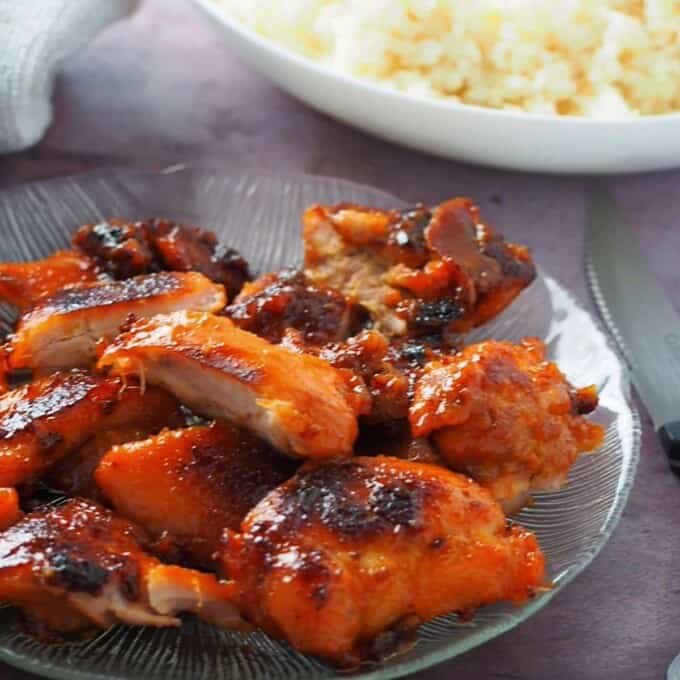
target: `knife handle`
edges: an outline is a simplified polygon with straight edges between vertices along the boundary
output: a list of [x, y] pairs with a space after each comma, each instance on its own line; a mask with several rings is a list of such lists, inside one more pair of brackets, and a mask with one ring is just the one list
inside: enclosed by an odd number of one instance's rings
[[670, 465], [675, 474], [680, 475], [680, 419], [666, 424], [659, 428], [658, 433], [660, 440], [665, 451]]

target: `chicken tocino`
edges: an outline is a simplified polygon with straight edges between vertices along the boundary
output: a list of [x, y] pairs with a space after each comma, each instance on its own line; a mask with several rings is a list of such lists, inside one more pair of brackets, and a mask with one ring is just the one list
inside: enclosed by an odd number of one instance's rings
[[113, 218], [104, 222], [86, 225], [77, 230], [73, 238], [73, 245], [94, 259], [103, 270], [118, 279], [164, 270], [200, 272], [215, 282], [224, 285], [231, 300], [249, 278], [248, 264], [235, 249], [220, 245], [214, 232], [161, 219], [152, 219], [134, 222]]
[[298, 650], [322, 656], [342, 666], [352, 666], [374, 655], [391, 631], [396, 633], [453, 610], [467, 616], [479, 606], [503, 600], [522, 604], [544, 585], [544, 559], [533, 533], [508, 525], [502, 511], [489, 493], [467, 478], [437, 466], [381, 457], [307, 464], [293, 478], [269, 494], [246, 516], [240, 533], [225, 531], [224, 570], [238, 585], [238, 603], [247, 617], [273, 636], [287, 639]]
[[237, 425], [251, 430], [280, 450], [294, 457], [321, 458], [350, 455], [358, 432], [357, 415], [369, 409], [369, 400], [362, 382], [352, 372], [335, 369], [319, 358], [295, 353], [238, 328], [227, 318], [193, 312], [180, 312], [138, 321], [116, 338], [99, 360], [99, 368], [123, 376], [133, 375], [150, 384], [163, 386], [196, 413], [206, 417], [231, 421]]
[[58, 373], [15, 389], [0, 396], [0, 486], [12, 486], [33, 480], [57, 461], [76, 451], [94, 436], [113, 428], [127, 427], [159, 429], [169, 422], [176, 422], [179, 406], [174, 398], [160, 389], [151, 389], [144, 391], [132, 384], [126, 387], [121, 379], [113, 377], [107, 378], [76, 370], [70, 372]]
[[281, 342], [288, 330], [294, 329], [305, 344], [318, 345], [344, 340], [359, 331], [365, 319], [364, 310], [335, 290], [314, 284], [301, 270], [285, 269], [279, 272], [269, 273], [245, 285], [239, 295], [225, 310], [225, 314], [237, 325], [273, 343]]
[[[56, 462], [45, 474], [42, 479], [48, 487], [70, 496], [81, 496], [101, 503], [105, 498], [94, 479], [94, 473], [102, 459], [114, 446], [145, 439], [167, 427], [181, 427], [187, 423], [178, 403], [178, 408], [156, 414], [151, 412], [146, 422], [139, 422], [98, 432], [79, 449]], [[148, 403], [154, 407], [153, 397]], [[150, 393], [152, 397], [156, 390], [152, 389]]]
[[415, 397], [410, 409], [412, 432], [415, 437], [431, 436], [441, 457], [451, 468], [469, 475], [490, 490], [508, 512], [516, 511], [527, 501], [530, 491], [557, 489], [565, 484], [569, 469], [581, 453], [595, 450], [602, 444], [604, 431], [601, 426], [582, 417], [596, 408], [598, 402], [596, 388], [574, 389], [554, 363], [547, 361], [543, 343], [536, 339], [526, 339], [516, 346], [506, 342], [489, 341], [469, 346], [444, 365], [433, 362], [417, 383]]
[[95, 360], [98, 343], [102, 340], [112, 340], [126, 320], [179, 310], [218, 311], [224, 307], [226, 299], [223, 287], [196, 273], [162, 272], [121, 281], [97, 283], [64, 290], [38, 304], [22, 317], [10, 341], [9, 364], [14, 369], [31, 368], [37, 375], [72, 368], [88, 368]]
[[93, 283], [102, 278], [99, 269], [91, 259], [75, 251], [61, 250], [41, 260], [18, 263], [0, 263], [0, 301], [7, 303], [20, 309], [25, 310], [35, 305], [42, 299], [56, 294], [65, 289]]
[[96, 483], [118, 513], [140, 525], [155, 537], [168, 536], [180, 558], [201, 566], [214, 567], [213, 555], [216, 551], [224, 528], [238, 529], [247, 512], [255, 506], [265, 494], [294, 474], [295, 466], [290, 460], [278, 455], [264, 442], [227, 424], [216, 423], [211, 425], [164, 431], [154, 437], [113, 447], [103, 458], [95, 472]]
[[183, 611], [192, 612], [214, 623], [228, 627], [244, 627], [239, 615], [231, 603], [233, 586], [219, 582], [212, 575], [161, 563], [147, 552], [148, 539], [140, 529], [95, 503], [81, 499], [72, 499], [62, 505], [42, 507], [32, 512], [0, 534], [0, 599], [20, 607], [33, 631], [44, 636], [75, 633], [90, 628], [104, 628], [118, 622], [161, 627], [180, 625], [176, 614]]
[[535, 278], [535, 269], [528, 249], [505, 241], [481, 220], [477, 207], [467, 199], [455, 198], [431, 209], [421, 205], [407, 210], [380, 210], [347, 204], [312, 207], [304, 214], [305, 272], [314, 283], [337, 289], [369, 310], [375, 329], [393, 337], [409, 335], [442, 335], [447, 337], [464, 332], [489, 320], [505, 308]]

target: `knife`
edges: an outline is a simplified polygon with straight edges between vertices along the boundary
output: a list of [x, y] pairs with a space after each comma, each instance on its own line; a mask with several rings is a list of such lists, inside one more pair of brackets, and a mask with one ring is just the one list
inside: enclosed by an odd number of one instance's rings
[[587, 199], [589, 229], [586, 244], [586, 271], [593, 296], [603, 318], [631, 369], [633, 383], [650, 414], [673, 471], [680, 475], [680, 319], [670, 301], [661, 289], [642, 254], [635, 234], [626, 223], [608, 191], [601, 185], [595, 184], [588, 190]]

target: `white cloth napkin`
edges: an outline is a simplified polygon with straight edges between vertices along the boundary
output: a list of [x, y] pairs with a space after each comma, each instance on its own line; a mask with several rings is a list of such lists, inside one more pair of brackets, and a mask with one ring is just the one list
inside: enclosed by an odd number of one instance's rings
[[43, 135], [52, 118], [51, 97], [55, 75], [64, 59], [83, 47], [103, 28], [110, 23], [127, 15], [136, 7], [138, 0], [0, 0], [0, 153], [20, 150], [35, 144]]

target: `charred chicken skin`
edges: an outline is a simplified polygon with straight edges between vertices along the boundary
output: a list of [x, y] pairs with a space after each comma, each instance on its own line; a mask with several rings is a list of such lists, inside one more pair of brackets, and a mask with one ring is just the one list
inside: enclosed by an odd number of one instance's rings
[[173, 397], [159, 389], [151, 389], [143, 392], [132, 384], [126, 388], [120, 379], [95, 376], [82, 371], [72, 371], [53, 375], [15, 389], [0, 397], [0, 486], [14, 486], [34, 479], [57, 461], [76, 451], [94, 436], [106, 430], [124, 427], [146, 428], [155, 426], [159, 429], [178, 414], [178, 404]]
[[350, 456], [358, 432], [357, 415], [369, 409], [368, 397], [360, 380], [350, 372], [335, 369], [326, 362], [312, 356], [297, 354], [240, 329], [227, 318], [193, 312], [179, 312], [174, 314], [143, 319], [135, 323], [106, 349], [99, 362], [99, 368], [124, 376], [134, 375], [151, 384], [160, 385], [176, 396], [195, 412], [206, 417], [225, 420], [253, 431], [280, 450], [295, 457], [326, 458], [336, 456]]
[[338, 291], [315, 284], [301, 271], [293, 269], [285, 269], [279, 272], [267, 274], [252, 282], [246, 284], [231, 305], [226, 308], [225, 313], [237, 325], [273, 343], [281, 342], [288, 330], [296, 330], [304, 344], [320, 345], [343, 340], [359, 331], [364, 320], [364, 310], [350, 301]]
[[101, 268], [115, 278], [122, 279], [163, 270], [200, 272], [214, 282], [224, 285], [231, 300], [249, 278], [248, 265], [236, 250], [219, 246], [216, 235], [211, 231], [184, 225], [162, 219], [153, 219], [136, 222], [128, 222], [114, 218], [102, 223], [85, 225], [78, 230], [73, 238], [73, 245], [95, 260]]
[[396, 627], [411, 626], [452, 611], [468, 614], [478, 607], [502, 600], [523, 603], [544, 583], [544, 560], [534, 535], [518, 527], [509, 527], [499, 506], [486, 491], [468, 479], [440, 467], [382, 457], [305, 465], [292, 479], [265, 497], [244, 520], [241, 533], [225, 532], [224, 569], [238, 586], [240, 606], [251, 620], [273, 636], [286, 638], [298, 649], [328, 658], [339, 665], [352, 666], [371, 654], [376, 638]]
[[22, 263], [0, 263], [0, 300], [20, 309], [25, 310], [35, 305], [42, 299], [56, 294], [65, 289], [96, 282], [101, 278], [99, 269], [91, 259], [75, 251], [65, 250], [56, 252], [41, 260]]
[[121, 281], [94, 283], [62, 291], [38, 304], [22, 317], [11, 339], [9, 361], [12, 368], [31, 368], [38, 374], [44, 374], [52, 371], [90, 366], [96, 358], [96, 351], [99, 341], [112, 339], [129, 318], [143, 317], [185, 309], [204, 311], [216, 311], [224, 307], [226, 299], [223, 287], [213, 283], [201, 274], [195, 273], [163, 272]]
[[208, 426], [198, 426], [176, 430], [167, 430], [154, 437], [113, 447], [103, 458], [95, 473], [96, 482], [117, 512], [143, 527], [155, 537], [169, 536], [180, 557], [202, 566], [214, 566], [213, 555], [218, 549], [224, 527], [237, 530], [246, 514], [270, 491], [293, 475], [296, 467], [291, 461], [276, 454], [269, 445], [251, 435], [226, 424], [215, 424]]
[[92, 627], [107, 627], [117, 622], [163, 627], [180, 625], [176, 613], [190, 611], [211, 621], [229, 627], [241, 627], [240, 617], [231, 603], [232, 587], [220, 583], [211, 575], [161, 563], [145, 551], [149, 541], [141, 530], [95, 503], [79, 499], [73, 499], [58, 507], [43, 507], [31, 513], [0, 534], [0, 599], [21, 607], [34, 631], [43, 635], [72, 633]]
[[448, 336], [464, 332], [489, 320], [503, 310], [535, 278], [535, 268], [527, 248], [504, 241], [481, 220], [476, 206], [467, 199], [455, 198], [432, 209], [422, 206], [402, 211], [379, 210], [346, 204], [330, 207], [314, 206], [304, 214], [305, 265], [307, 274], [315, 283], [336, 288], [368, 309], [376, 329], [390, 336], [442, 334]]
[[491, 491], [508, 512], [517, 510], [526, 502], [529, 492], [559, 488], [565, 483], [569, 469], [581, 453], [596, 450], [603, 441], [603, 427], [582, 417], [597, 407], [597, 393], [594, 387], [575, 390], [553, 362], [546, 361], [544, 344], [536, 339], [526, 339], [517, 346], [504, 342], [490, 341], [468, 346], [446, 365], [432, 363], [417, 384], [415, 398], [409, 410], [413, 436], [432, 436], [439, 453], [449, 466], [472, 477]]

